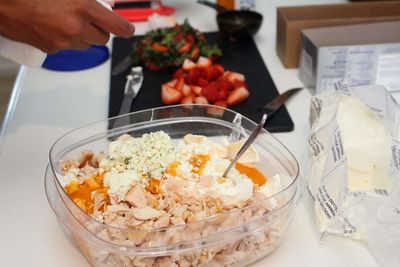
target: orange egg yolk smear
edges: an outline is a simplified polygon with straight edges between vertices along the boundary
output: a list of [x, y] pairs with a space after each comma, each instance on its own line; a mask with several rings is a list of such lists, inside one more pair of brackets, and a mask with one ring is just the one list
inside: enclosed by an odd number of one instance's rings
[[107, 192], [107, 188], [103, 186], [103, 181], [104, 175], [96, 174], [95, 176], [85, 179], [83, 183], [80, 183], [76, 181], [73, 181], [66, 186], [65, 185], [65, 190], [72, 200], [82, 209], [89, 214], [93, 214], [94, 200], [92, 194], [94, 193], [99, 194], [103, 194], [104, 202], [100, 210], [104, 211], [109, 203], [109, 198]]
[[[150, 179], [149, 183], [146, 188], [146, 190], [153, 194], [157, 194], [161, 193], [161, 186], [160, 188], [161, 181], [154, 178]], [[176, 167], [174, 172], [176, 173]]]
[[176, 170], [179, 164], [180, 163], [176, 161], [172, 163], [167, 167], [166, 172], [167, 173], [173, 176], [176, 176], [177, 175], [177, 171]]
[[205, 155], [199, 154], [193, 154], [189, 162], [193, 167], [193, 168], [192, 172], [197, 174], [200, 175], [201, 175], [205, 167], [207, 162], [210, 160], [210, 156], [206, 154]]
[[256, 168], [245, 165], [243, 164], [237, 163], [236, 162], [235, 167], [240, 173], [245, 175], [249, 177], [251, 179], [253, 183], [259, 186], [260, 186], [264, 185], [267, 181], [267, 178], [258, 170]]

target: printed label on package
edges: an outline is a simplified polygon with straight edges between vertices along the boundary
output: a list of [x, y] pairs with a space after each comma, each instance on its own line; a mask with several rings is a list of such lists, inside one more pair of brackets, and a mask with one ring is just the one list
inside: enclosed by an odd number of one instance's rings
[[309, 139], [309, 143], [311, 150], [313, 156], [316, 157], [324, 150], [324, 146], [323, 145], [317, 138], [315, 134], [316, 133], [312, 133]]
[[399, 53], [395, 54], [384, 54], [379, 56], [377, 66], [377, 72], [375, 82], [375, 84], [383, 85], [390, 91], [395, 91], [400, 90], [400, 54]]
[[337, 128], [337, 130], [333, 136], [332, 138], [331, 149], [332, 156], [335, 163], [336, 163], [339, 161], [344, 157], [344, 153], [342, 140], [340, 131]]
[[320, 186], [316, 195], [316, 199], [327, 218], [332, 219], [336, 214], [338, 209], [336, 204], [335, 202], [330, 196], [324, 184], [323, 186]]
[[396, 172], [399, 173], [400, 173], [400, 143], [394, 140], [393, 141], [391, 149], [392, 159], [393, 166]]

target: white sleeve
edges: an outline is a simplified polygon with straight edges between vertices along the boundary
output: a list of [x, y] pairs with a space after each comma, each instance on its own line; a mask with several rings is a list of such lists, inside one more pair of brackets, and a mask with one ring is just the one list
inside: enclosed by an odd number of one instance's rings
[[22, 43], [10, 40], [4, 37], [0, 36], [0, 55], [22, 65], [33, 67], [40, 67], [43, 63], [47, 55], [47, 54], [40, 50], [34, 47], [27, 44]]

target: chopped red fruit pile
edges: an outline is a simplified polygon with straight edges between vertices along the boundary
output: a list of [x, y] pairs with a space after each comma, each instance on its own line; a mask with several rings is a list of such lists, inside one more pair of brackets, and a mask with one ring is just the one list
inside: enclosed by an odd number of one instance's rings
[[213, 63], [209, 58], [200, 57], [196, 63], [186, 58], [182, 67], [174, 73], [172, 80], [162, 85], [161, 90], [161, 96], [163, 104], [167, 105], [174, 104], [190, 104], [194, 103], [201, 104], [212, 104], [223, 107], [231, 106], [241, 103], [249, 97], [248, 85], [246, 84], [244, 75], [233, 71], [226, 71], [222, 65]]

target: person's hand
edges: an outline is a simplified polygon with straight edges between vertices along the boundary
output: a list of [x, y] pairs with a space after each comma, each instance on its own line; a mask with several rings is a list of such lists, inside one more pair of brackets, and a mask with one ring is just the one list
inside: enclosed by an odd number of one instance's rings
[[0, 0], [0, 35], [13, 40], [29, 44], [38, 48], [47, 53], [53, 53], [59, 50], [71, 48], [76, 49], [84, 49], [93, 44], [103, 45], [107, 42], [111, 33], [119, 36], [128, 38], [132, 36], [134, 32], [134, 26], [123, 18], [104, 7], [95, 0]]

